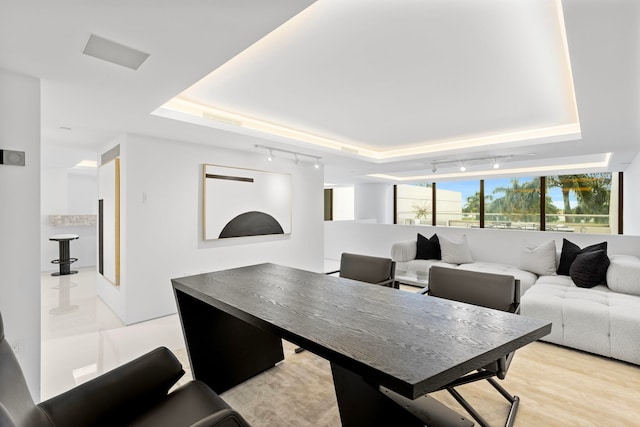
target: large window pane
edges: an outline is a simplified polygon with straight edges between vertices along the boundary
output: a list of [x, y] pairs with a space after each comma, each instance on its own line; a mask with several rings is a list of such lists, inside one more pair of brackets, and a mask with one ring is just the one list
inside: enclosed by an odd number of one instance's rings
[[524, 178], [514, 178], [494, 179], [485, 181], [485, 228], [494, 228], [536, 230], [540, 230], [540, 178], [526, 177]]
[[440, 182], [436, 184], [436, 225], [445, 226], [479, 227], [480, 214], [479, 210], [480, 190], [480, 181], [455, 181], [453, 182]]
[[430, 184], [405, 184], [397, 185], [396, 190], [396, 207], [397, 205], [396, 220], [397, 224], [432, 224], [432, 189]]
[[611, 203], [612, 185], [612, 173], [593, 173], [585, 174], [551, 176], [546, 178], [547, 191], [557, 212], [551, 216], [547, 210], [546, 221], [547, 229], [556, 231], [609, 234], [618, 232], [611, 229], [612, 219], [617, 220], [617, 203]]

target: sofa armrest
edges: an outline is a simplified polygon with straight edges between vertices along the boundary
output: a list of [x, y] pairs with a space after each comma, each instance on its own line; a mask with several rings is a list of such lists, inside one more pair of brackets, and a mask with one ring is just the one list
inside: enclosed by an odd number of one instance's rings
[[[168, 391], [184, 373], [182, 366], [170, 350], [164, 347], [160, 347], [132, 361], [57, 396], [42, 402], [38, 405], [48, 417], [54, 426], [85, 426], [102, 424], [116, 415], [119, 420], [127, 419], [166, 397]], [[113, 425], [118, 425], [115, 419]]]
[[391, 249], [391, 260], [398, 262], [406, 262], [415, 259], [417, 252], [417, 240], [408, 240], [394, 243]]
[[250, 425], [244, 420], [242, 416], [232, 409], [223, 409], [211, 415], [210, 415], [191, 425], [190, 427], [250, 427]]

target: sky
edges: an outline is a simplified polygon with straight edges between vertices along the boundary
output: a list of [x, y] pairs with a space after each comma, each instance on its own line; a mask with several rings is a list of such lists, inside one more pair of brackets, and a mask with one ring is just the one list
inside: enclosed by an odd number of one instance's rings
[[[442, 182], [437, 184], [437, 188], [461, 192], [463, 205], [466, 203], [467, 198], [479, 191], [479, 180], [472, 181], [460, 181]], [[511, 187], [511, 178], [502, 178], [500, 179], [490, 179], [485, 180], [485, 194], [491, 194], [494, 188], [499, 187]], [[548, 189], [548, 195], [552, 198], [554, 205], [560, 209], [564, 209], [564, 205], [560, 188], [555, 187]], [[573, 192], [570, 192], [570, 203], [572, 208], [577, 205], [577, 201]], [[524, 177], [519, 179], [520, 183], [533, 179]]]

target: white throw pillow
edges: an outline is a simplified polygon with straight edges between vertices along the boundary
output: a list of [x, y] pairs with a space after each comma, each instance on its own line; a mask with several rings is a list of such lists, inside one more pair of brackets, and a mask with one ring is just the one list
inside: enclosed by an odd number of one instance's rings
[[531, 244], [525, 243], [521, 251], [520, 260], [518, 267], [519, 269], [531, 272], [540, 276], [555, 275], [557, 267], [556, 264], [556, 248], [555, 241], [552, 240], [536, 247]]
[[606, 275], [606, 282], [608, 287], [613, 291], [633, 295], [640, 295], [640, 258], [629, 255], [610, 255], [610, 263]]
[[438, 235], [441, 249], [442, 261], [447, 263], [456, 264], [461, 264], [473, 262], [468, 245], [466, 235], [462, 235], [461, 241], [455, 242]]

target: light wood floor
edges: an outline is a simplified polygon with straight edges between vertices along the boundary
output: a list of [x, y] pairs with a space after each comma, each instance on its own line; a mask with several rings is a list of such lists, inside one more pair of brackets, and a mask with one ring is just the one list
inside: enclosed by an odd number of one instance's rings
[[[543, 342], [535, 342], [517, 351], [506, 378], [501, 383], [511, 394], [518, 395], [521, 399], [515, 426], [592, 426], [604, 427], [613, 426], [640, 426], [640, 367]], [[485, 382], [459, 387], [461, 392], [479, 411], [493, 425], [503, 424], [508, 408], [506, 401]], [[437, 398], [452, 408], [459, 407], [453, 398], [444, 390], [435, 394]]]
[[[511, 364], [507, 378], [500, 383], [512, 394], [518, 395], [521, 400], [515, 423], [519, 427], [557, 426], [606, 427], [640, 426], [640, 366], [630, 364], [543, 342], [535, 342], [518, 350]], [[285, 361], [274, 368], [224, 393], [222, 397], [255, 427], [336, 427], [340, 425], [329, 363], [309, 352], [294, 353], [295, 346], [285, 342]], [[457, 388], [492, 425], [503, 426], [508, 410], [508, 402], [485, 381]], [[445, 390], [432, 395], [466, 417], [465, 412]]]

